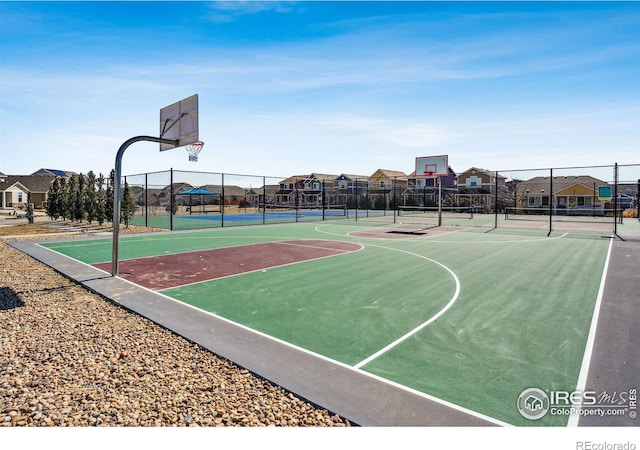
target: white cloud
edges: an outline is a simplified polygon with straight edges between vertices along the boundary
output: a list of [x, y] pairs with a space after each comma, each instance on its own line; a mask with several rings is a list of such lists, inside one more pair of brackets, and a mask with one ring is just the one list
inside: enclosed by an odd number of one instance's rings
[[257, 14], [267, 12], [288, 13], [292, 11], [289, 2], [253, 1], [217, 1], [208, 3], [209, 12], [206, 15], [206, 19], [214, 23], [227, 23], [232, 22], [241, 16]]

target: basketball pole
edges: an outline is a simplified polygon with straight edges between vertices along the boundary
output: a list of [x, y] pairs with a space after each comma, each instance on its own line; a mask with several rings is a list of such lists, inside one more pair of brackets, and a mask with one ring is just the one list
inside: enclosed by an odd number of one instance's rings
[[173, 144], [176, 148], [180, 142], [177, 140], [160, 138], [149, 136], [136, 136], [125, 141], [118, 150], [115, 161], [114, 180], [113, 224], [112, 255], [112, 276], [117, 278], [119, 270], [119, 230], [121, 211], [121, 191], [122, 163], [122, 158], [125, 151], [129, 146], [136, 142], [142, 141], [146, 141], [167, 144]]
[[442, 226], [442, 186], [441, 177], [437, 175], [436, 179], [438, 184], [438, 227]]

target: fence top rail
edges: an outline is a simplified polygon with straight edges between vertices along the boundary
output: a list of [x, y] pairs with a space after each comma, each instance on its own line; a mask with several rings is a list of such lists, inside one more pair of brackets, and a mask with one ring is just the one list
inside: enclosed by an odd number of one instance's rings
[[[591, 165], [580, 166], [546, 167], [510, 169], [490, 170], [486, 172], [495, 173], [524, 172], [547, 171], [557, 170], [560, 171], [565, 170], [588, 169], [612, 169], [616, 167], [620, 168], [635, 167], [640, 167], [640, 163], [630, 164], [620, 164], [615, 163], [611, 164]], [[124, 175], [127, 177], [132, 177], [158, 174], [174, 172], [181, 173], [187, 173], [225, 176], [263, 178], [284, 180], [290, 177], [283, 176], [261, 175], [242, 174], [219, 172], [198, 171], [186, 170], [175, 170], [171, 168], [163, 171], [147, 172]], [[370, 181], [370, 177], [363, 177], [351, 178], [351, 182], [365, 182]], [[395, 179], [399, 177], [392, 177]]]
[[[583, 166], [577, 166], [555, 167], [543, 167], [523, 169], [510, 169], [496, 170], [495, 172], [499, 173], [510, 172], [516, 172], [539, 171], [564, 170], [586, 169], [605, 168], [614, 168], [616, 164], [612, 164], [597, 165]], [[629, 164], [631, 165], [626, 166], [633, 166], [633, 164]], [[618, 167], [622, 167], [620, 164]]]
[[214, 175], [234, 176], [243, 177], [264, 178], [285, 179], [289, 177], [266, 175], [239, 174], [224, 172], [214, 172], [204, 171], [182, 170], [174, 170], [174, 172], [185, 173], [201, 174]]

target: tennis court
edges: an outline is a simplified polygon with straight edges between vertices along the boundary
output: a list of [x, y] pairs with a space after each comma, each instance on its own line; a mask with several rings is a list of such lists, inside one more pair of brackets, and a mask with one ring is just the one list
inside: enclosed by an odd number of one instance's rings
[[[525, 426], [567, 426], [570, 416], [548, 414], [537, 420], [526, 419], [517, 408], [519, 394], [529, 388], [572, 392], [584, 383], [585, 352], [590, 356], [593, 313], [598, 310], [609, 257], [614, 243], [638, 247], [596, 234], [575, 236], [563, 231], [548, 233], [530, 229], [498, 229], [488, 233], [485, 228], [454, 225], [434, 226], [386, 220], [344, 220], [260, 226], [236, 227], [127, 236], [120, 241], [120, 278], [162, 296], [191, 306], [281, 344], [406, 391], [490, 424]], [[109, 238], [48, 242], [39, 248], [109, 273], [112, 242]], [[285, 376], [271, 381], [285, 384]], [[307, 398], [324, 406], [321, 399]], [[262, 357], [255, 353], [256, 366]], [[628, 227], [640, 226], [631, 220]]]

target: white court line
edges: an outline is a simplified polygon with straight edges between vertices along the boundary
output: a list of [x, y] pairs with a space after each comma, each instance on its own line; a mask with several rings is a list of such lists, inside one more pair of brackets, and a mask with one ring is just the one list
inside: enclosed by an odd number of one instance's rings
[[[581, 392], [585, 390], [593, 349], [598, 321], [604, 290], [613, 243], [613, 238], [610, 242], [602, 274], [599, 288], [595, 305], [582, 363], [576, 387], [576, 391]], [[570, 416], [566, 426], [570, 427], [577, 427], [580, 417], [579, 412], [581, 405], [577, 404], [574, 411]]]
[[461, 287], [459, 279], [451, 269], [439, 262], [430, 258], [407, 251], [371, 244], [366, 244], [371, 246], [404, 253], [427, 260], [436, 264], [448, 271], [455, 281], [456, 288], [453, 296], [446, 306], [429, 319], [407, 333], [386, 346], [354, 366], [354, 368], [358, 369], [363, 366], [382, 355], [421, 330], [442, 316], [455, 302], [459, 296]]

